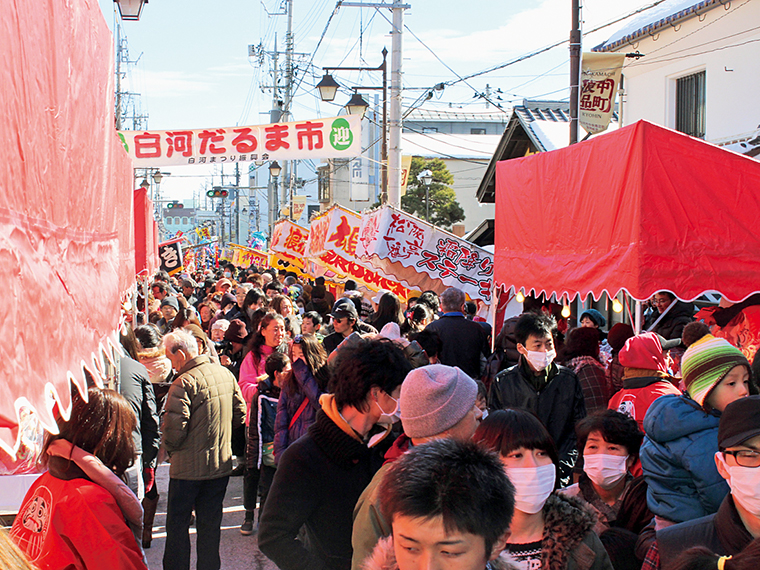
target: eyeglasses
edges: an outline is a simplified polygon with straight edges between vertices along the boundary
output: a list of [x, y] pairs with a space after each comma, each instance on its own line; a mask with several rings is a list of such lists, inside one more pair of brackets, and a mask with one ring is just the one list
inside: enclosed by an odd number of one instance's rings
[[335, 323], [341, 324], [346, 318], [347, 317], [332, 317], [332, 322]]
[[723, 450], [724, 455], [732, 455], [735, 459], [738, 465], [743, 467], [754, 468], [760, 467], [760, 452], [751, 450]]

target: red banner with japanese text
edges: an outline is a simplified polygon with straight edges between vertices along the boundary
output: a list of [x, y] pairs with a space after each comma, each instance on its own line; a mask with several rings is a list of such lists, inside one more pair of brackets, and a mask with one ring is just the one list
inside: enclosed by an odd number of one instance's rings
[[211, 164], [274, 160], [285, 161], [301, 159], [349, 158], [361, 155], [361, 118], [357, 115], [262, 125], [190, 130], [146, 131], [119, 131], [119, 135], [136, 168], [157, 167], [172, 165]]
[[386, 206], [363, 214], [355, 253], [359, 259], [370, 263], [380, 271], [411, 288], [422, 290], [430, 289], [440, 292], [451, 286], [461, 289], [472, 299], [480, 299], [490, 305], [493, 280], [493, 254], [446, 231], [431, 225], [407, 213]]

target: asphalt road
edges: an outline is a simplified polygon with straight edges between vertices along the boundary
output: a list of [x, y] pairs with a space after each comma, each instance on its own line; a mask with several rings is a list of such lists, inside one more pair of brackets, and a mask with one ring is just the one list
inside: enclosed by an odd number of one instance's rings
[[[242, 477], [231, 477], [225, 497], [220, 548], [221, 570], [277, 570], [276, 566], [259, 551], [257, 541], [257, 530], [254, 526], [254, 535], [242, 536], [239, 530], [244, 518]], [[169, 473], [169, 466], [166, 462], [158, 468], [156, 476], [160, 497], [155, 520], [152, 547], [145, 551], [150, 570], [161, 570], [165, 544], [166, 500], [168, 495]], [[192, 558], [191, 569], [196, 568], [195, 537], [195, 528], [191, 527]]]

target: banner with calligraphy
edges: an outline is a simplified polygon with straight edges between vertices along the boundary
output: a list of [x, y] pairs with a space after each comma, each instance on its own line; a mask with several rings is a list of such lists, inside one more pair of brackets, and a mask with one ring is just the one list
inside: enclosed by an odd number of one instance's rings
[[228, 247], [232, 249], [232, 257], [231, 262], [236, 266], [246, 268], [250, 267], [252, 264], [258, 267], [268, 267], [269, 256], [268, 253], [237, 244], [228, 244]]
[[581, 72], [581, 89], [579, 109], [579, 121], [582, 127], [590, 134], [602, 132], [608, 128], [613, 114], [623, 66], [626, 54], [614, 53], [591, 53], [582, 53]]
[[183, 268], [183, 259], [181, 243], [184, 238], [180, 238], [175, 239], [159, 244], [158, 248], [158, 252], [160, 263], [160, 269], [167, 272], [170, 276], [179, 273]]
[[409, 293], [407, 288], [396, 280], [388, 277], [367, 263], [356, 258], [356, 249], [361, 221], [361, 215], [336, 204], [311, 222], [309, 236], [306, 246], [306, 254], [313, 263], [310, 270], [317, 276], [322, 276], [335, 282], [344, 282], [350, 279], [356, 281], [357, 285], [362, 286], [374, 291], [385, 289], [393, 292], [403, 300], [407, 298]]
[[311, 272], [305, 267], [306, 263], [304, 259], [290, 257], [284, 254], [273, 253], [269, 255], [268, 266], [273, 268], [279, 271], [281, 269], [294, 272], [299, 278], [303, 277], [310, 278], [315, 276], [315, 274]]
[[305, 254], [305, 247], [309, 234], [309, 230], [287, 219], [280, 219], [274, 226], [270, 246], [272, 252], [284, 254], [287, 256], [295, 258], [303, 258]]
[[361, 119], [357, 114], [338, 117], [252, 126], [188, 130], [148, 131], [119, 131], [119, 136], [135, 168], [158, 167], [173, 165], [212, 164], [274, 160], [283, 161], [309, 159], [348, 158], [361, 155]]
[[440, 292], [451, 286], [461, 289], [472, 299], [480, 299], [490, 305], [493, 280], [493, 255], [485, 250], [450, 233], [427, 223], [409, 214], [388, 206], [363, 213], [356, 248], [356, 257], [369, 263], [387, 276], [396, 279], [408, 287], [421, 290], [431, 289]]

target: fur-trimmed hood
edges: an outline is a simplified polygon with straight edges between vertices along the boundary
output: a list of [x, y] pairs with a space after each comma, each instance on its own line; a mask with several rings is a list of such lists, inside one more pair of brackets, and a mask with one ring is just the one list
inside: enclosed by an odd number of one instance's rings
[[578, 568], [588, 568], [593, 564], [595, 556], [594, 550], [582, 543], [585, 537], [593, 530], [597, 520], [597, 516], [590, 507], [578, 498], [565, 496], [554, 493], [548, 499], [543, 509], [545, 528], [542, 543], [542, 570], [565, 570], [568, 565], [568, 559], [572, 555]]
[[[395, 557], [392, 537], [383, 537], [379, 541], [372, 553], [362, 564], [362, 570], [398, 570], [398, 564]], [[507, 552], [503, 552], [497, 559], [489, 562], [487, 566], [488, 570], [518, 570], [516, 566]]]

